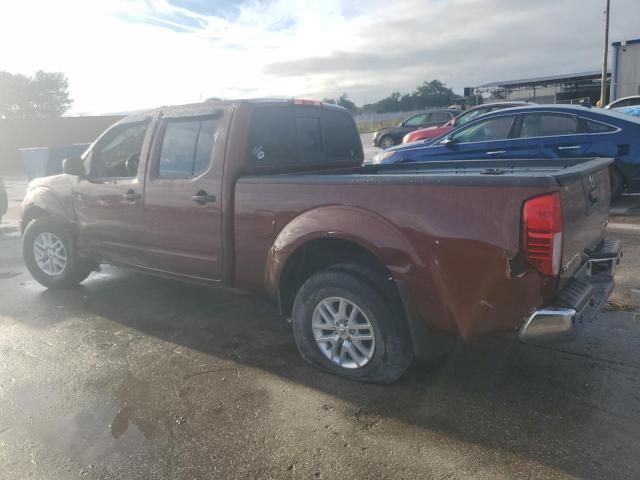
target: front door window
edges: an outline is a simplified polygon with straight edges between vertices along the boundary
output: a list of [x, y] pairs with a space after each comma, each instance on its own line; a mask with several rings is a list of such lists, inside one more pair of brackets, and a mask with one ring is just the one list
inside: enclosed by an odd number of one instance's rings
[[92, 150], [89, 170], [91, 178], [133, 178], [137, 176], [141, 153], [148, 122], [138, 122], [116, 126], [105, 135]]

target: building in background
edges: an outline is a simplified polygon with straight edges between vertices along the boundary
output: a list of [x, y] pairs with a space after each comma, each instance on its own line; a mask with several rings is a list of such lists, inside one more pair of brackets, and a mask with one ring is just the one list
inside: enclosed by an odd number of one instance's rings
[[640, 95], [640, 39], [626, 40], [612, 43], [612, 73], [610, 91], [610, 95], [611, 101], [628, 96]]
[[24, 171], [23, 158], [20, 153], [19, 149], [39, 147], [50, 147], [54, 152], [56, 147], [67, 147], [74, 144], [91, 143], [105, 130], [114, 123], [122, 118], [121, 115], [111, 116], [61, 117], [49, 118], [20, 118], [0, 119], [0, 174], [16, 173]]
[[600, 71], [587, 72], [522, 79], [493, 82], [473, 88], [475, 93], [481, 93], [485, 95], [485, 101], [498, 100], [530, 101], [540, 104], [571, 103], [581, 103], [586, 102], [595, 105], [600, 96], [601, 75]]

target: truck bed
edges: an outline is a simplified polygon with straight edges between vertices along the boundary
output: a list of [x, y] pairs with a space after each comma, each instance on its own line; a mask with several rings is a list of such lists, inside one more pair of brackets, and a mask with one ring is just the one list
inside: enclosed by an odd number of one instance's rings
[[[514, 318], [524, 318], [532, 307], [552, 300], [559, 285], [534, 271], [519, 272], [522, 208], [526, 199], [560, 190], [565, 224], [563, 264], [584, 250], [595, 247], [603, 237], [608, 213], [609, 187], [607, 169], [611, 159], [586, 159], [561, 163], [555, 160], [430, 162], [423, 164], [377, 165], [342, 171], [249, 176], [240, 178], [236, 184], [234, 221], [236, 282], [241, 286], [259, 288], [270, 275], [267, 266], [282, 244], [288, 244], [302, 230], [308, 237], [316, 224], [319, 236], [350, 240], [350, 232], [359, 231], [359, 243], [382, 257], [395, 275], [411, 277], [409, 283], [419, 316], [433, 320], [435, 327], [465, 336], [495, 329], [497, 322], [506, 330], [514, 328]], [[573, 260], [562, 272], [560, 281], [570, 278], [582, 262]], [[588, 206], [588, 191], [591, 180], [597, 184], [598, 201]]]

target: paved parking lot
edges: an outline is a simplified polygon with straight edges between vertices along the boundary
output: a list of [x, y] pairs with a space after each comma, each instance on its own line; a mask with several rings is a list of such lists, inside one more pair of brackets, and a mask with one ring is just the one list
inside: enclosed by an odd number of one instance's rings
[[279, 319], [276, 307], [250, 294], [219, 291], [107, 268], [87, 280], [81, 287], [65, 292], [46, 291], [32, 280], [22, 263], [15, 211], [24, 187], [23, 181], [8, 179], [12, 209], [0, 228], [0, 478], [6, 479], [39, 478], [43, 479], [346, 478], [640, 478], [640, 321], [640, 223], [635, 216], [613, 216], [610, 236], [622, 236], [626, 243], [617, 290], [609, 307], [576, 343], [546, 347], [520, 345], [504, 338], [485, 338], [460, 347], [441, 364], [429, 367], [417, 364], [394, 386], [377, 386], [352, 383], [315, 371], [300, 360], [287, 325]]

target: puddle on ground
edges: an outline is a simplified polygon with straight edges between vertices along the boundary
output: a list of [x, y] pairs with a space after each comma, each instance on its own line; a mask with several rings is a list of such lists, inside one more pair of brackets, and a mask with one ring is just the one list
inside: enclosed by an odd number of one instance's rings
[[[44, 444], [48, 448], [74, 460], [80, 464], [87, 465], [105, 461], [114, 454], [148, 450], [150, 443], [130, 417], [131, 409], [127, 407], [122, 408], [108, 398], [94, 399], [91, 406], [83, 406], [75, 411], [69, 411], [67, 398], [51, 386], [24, 386], [17, 396], [17, 407], [15, 422], [11, 427], [13, 431], [26, 431], [28, 438], [36, 439]], [[32, 414], [39, 411], [38, 415]]]

